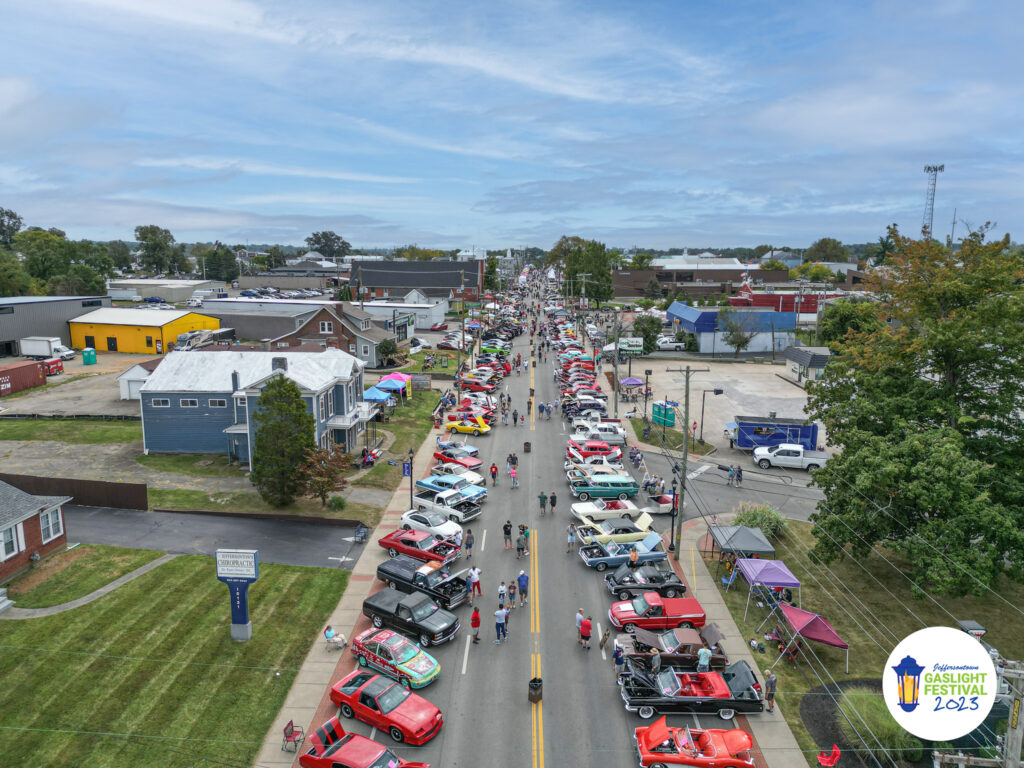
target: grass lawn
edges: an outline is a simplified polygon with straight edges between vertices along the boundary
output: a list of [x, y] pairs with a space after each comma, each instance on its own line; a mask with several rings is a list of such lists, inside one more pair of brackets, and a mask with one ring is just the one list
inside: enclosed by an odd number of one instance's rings
[[247, 644], [230, 640], [228, 591], [215, 577], [213, 560], [198, 556], [183, 556], [159, 567], [89, 605], [50, 617], [0, 622], [0, 641], [6, 648], [0, 659], [0, 751], [5, 765], [59, 766], [86, 765], [101, 768], [142, 765], [182, 768], [203, 764], [251, 765], [304, 658], [347, 584], [347, 571], [264, 564], [249, 593], [254, 636]]
[[[799, 716], [799, 702], [804, 693], [820, 684], [808, 665], [812, 665], [829, 682], [821, 670], [822, 664], [838, 682], [858, 678], [880, 679], [885, 662], [898, 641], [924, 626], [949, 626], [953, 620], [928, 598], [916, 599], [911, 594], [911, 584], [875, 553], [860, 561], [847, 557], [828, 565], [830, 572], [810, 561], [807, 550], [816, 543], [811, 533], [811, 524], [789, 520], [786, 538], [775, 542], [776, 554], [802, 583], [802, 608], [824, 615], [850, 647], [850, 673], [845, 674], [845, 651], [805, 640], [805, 658], [796, 666], [782, 661], [774, 669], [779, 678], [777, 698], [802, 749], [817, 750]], [[999, 649], [1005, 658], [1020, 658], [1024, 651], [1024, 633], [1020, 632], [1019, 623], [1008, 619], [1006, 604], [991, 596], [953, 599], [935, 596], [937, 601], [955, 617], [975, 619], [989, 630], [984, 640]], [[743, 618], [746, 590], [740, 586], [742, 578], [726, 593], [711, 564], [711, 571], [740, 630], [749, 640], [766, 615], [752, 601], [746, 622]], [[1024, 604], [1024, 585], [1002, 580], [997, 593], [1014, 605]], [[778, 653], [772, 648], [759, 660], [762, 670], [776, 660]], [[883, 556], [907, 571], [904, 561], [887, 549]], [[859, 611], [854, 600], [839, 585], [849, 589], [864, 606]], [[814, 765], [813, 753], [805, 751], [810, 765]], [[920, 618], [920, 622], [908, 613], [907, 608]]]
[[[661, 445], [664, 434], [664, 446], [670, 450], [682, 451], [685, 437], [681, 431], [673, 428], [667, 428], [663, 430], [662, 426], [652, 423], [651, 427], [652, 431], [650, 438], [643, 441], [649, 444]], [[709, 443], [701, 443], [696, 440], [690, 439], [689, 453], [693, 455], [704, 455], [711, 452], [715, 447]], [[629, 420], [638, 438], [643, 440], [642, 436], [645, 426], [642, 418], [630, 418]]]
[[43, 441], [54, 441], [77, 444], [129, 443], [142, 440], [141, 421], [89, 419], [0, 419], [0, 440]]
[[269, 506], [256, 492], [210, 493], [200, 490], [164, 490], [150, 488], [148, 492], [149, 505], [151, 509], [270, 513], [289, 515], [303, 515], [334, 519], [352, 519], [362, 521], [373, 527], [380, 518], [381, 510], [364, 504], [349, 502], [344, 510], [338, 511], [322, 505], [318, 499], [308, 498], [297, 499], [292, 505], [281, 508]]
[[160, 551], [131, 549], [102, 545], [82, 545], [50, 556], [36, 564], [32, 569], [7, 585], [9, 595], [20, 608], [38, 608], [56, 605], [79, 598], [138, 568], [162, 555]]
[[[433, 368], [428, 370], [427, 373], [445, 373], [454, 374], [457, 363], [457, 352], [450, 350], [442, 350], [430, 349], [407, 356], [411, 362], [400, 369], [402, 373], [419, 373], [423, 372], [423, 360], [428, 355], [432, 355], [435, 360], [435, 364]], [[444, 357], [449, 358], [448, 367], [444, 368], [440, 358]]]
[[229, 464], [227, 456], [223, 454], [151, 454], [138, 456], [136, 460], [139, 464], [158, 471], [201, 476], [220, 476], [245, 477], [248, 472], [237, 464]]
[[[387, 432], [396, 436], [389, 450], [385, 451], [375, 467], [358, 479], [351, 481], [352, 487], [363, 487], [390, 490], [396, 489], [401, 482], [402, 474], [401, 462], [407, 461], [409, 449], [417, 450], [434, 425], [430, 416], [439, 399], [439, 393], [434, 390], [414, 392], [412, 398], [404, 405], [396, 406], [388, 424], [378, 426], [378, 432]], [[398, 462], [397, 467], [387, 464], [388, 459]]]

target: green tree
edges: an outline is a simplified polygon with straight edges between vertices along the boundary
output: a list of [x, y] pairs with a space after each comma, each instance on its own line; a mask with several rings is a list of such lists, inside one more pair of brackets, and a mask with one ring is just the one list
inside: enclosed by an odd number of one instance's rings
[[813, 282], [835, 282], [836, 276], [834, 272], [828, 267], [823, 264], [805, 262], [789, 272], [792, 279], [802, 278]]
[[491, 255], [486, 258], [484, 276], [484, 286], [487, 291], [495, 291], [499, 289], [498, 256]]
[[0, 208], [0, 246], [9, 246], [14, 242], [14, 238], [21, 229], [23, 225], [23, 221], [22, 217], [12, 210], [4, 208]]
[[44, 282], [61, 274], [66, 274], [71, 262], [67, 241], [50, 232], [37, 228], [33, 228], [19, 233], [14, 238], [13, 247], [24, 256], [24, 268], [31, 276]]
[[272, 269], [283, 266], [284, 266], [286, 259], [286, 255], [282, 249], [276, 245], [268, 249], [266, 263], [266, 269]]
[[775, 249], [770, 245], [763, 244], [755, 247], [752, 252], [753, 259], [759, 259], [765, 254], [773, 251]]
[[579, 254], [581, 254], [586, 242], [583, 238], [576, 236], [562, 236], [547, 253], [545, 257], [545, 266], [560, 265], [564, 266], [570, 261], [579, 258]]
[[662, 299], [662, 288], [660, 283], [655, 277], [651, 277], [646, 285], [644, 294], [646, 298], [653, 299]]
[[165, 273], [175, 259], [174, 247], [175, 239], [169, 231], [156, 225], [140, 225], [135, 228], [135, 237], [140, 245], [140, 263], [143, 268], [158, 273]]
[[803, 258], [804, 262], [850, 262], [852, 258], [849, 250], [844, 247], [840, 241], [832, 238], [821, 238], [810, 246], [804, 253]]
[[386, 367], [390, 366], [399, 353], [399, 349], [396, 342], [392, 339], [385, 339], [377, 344], [377, 353], [381, 360], [381, 366]]
[[632, 270], [646, 270], [651, 268], [653, 263], [654, 258], [653, 254], [645, 253], [636, 253], [632, 258], [627, 267]]
[[658, 318], [646, 315], [634, 319], [633, 328], [633, 335], [643, 338], [643, 354], [649, 354], [657, 350], [657, 339], [660, 334], [662, 329], [661, 322]]
[[109, 255], [107, 247], [92, 241], [81, 240], [73, 242], [67, 242], [66, 247], [71, 262], [84, 265], [103, 277], [109, 277], [113, 275], [114, 269], [114, 263]]
[[331, 231], [313, 232], [305, 241], [310, 250], [317, 251], [325, 257], [332, 259], [339, 259], [349, 254], [351, 250], [351, 245], [342, 237]]
[[850, 299], [841, 299], [828, 304], [823, 311], [818, 323], [818, 339], [823, 345], [842, 341], [851, 330], [857, 333], [869, 333], [877, 329], [880, 323], [878, 316], [879, 308], [874, 302]]
[[888, 263], [895, 250], [895, 243], [888, 234], [878, 238], [878, 242], [873, 244], [869, 244], [865, 252], [865, 261], [869, 264], [875, 266], [880, 266]]
[[861, 558], [875, 545], [883, 542], [908, 560], [908, 576], [925, 590], [953, 595], [980, 594], [1004, 573], [1019, 581], [1024, 575], [1024, 427], [1019, 415], [1024, 404], [1024, 268], [1008, 247], [1010, 238], [985, 243], [985, 229], [968, 234], [956, 252], [936, 241], [905, 238], [892, 226], [893, 254], [885, 274], [869, 274], [867, 288], [879, 299], [878, 314], [896, 322], [848, 332], [819, 382], [808, 383], [808, 414], [824, 423], [831, 443], [843, 447], [814, 478], [826, 495], [814, 516], [817, 555], [830, 561], [847, 548]]
[[761, 270], [787, 270], [785, 263], [776, 258], [771, 258], [761, 263]]
[[756, 328], [753, 324], [751, 314], [746, 312], [740, 313], [726, 306], [718, 312], [717, 325], [718, 329], [723, 332], [722, 339], [726, 345], [733, 348], [735, 357], [747, 349], [757, 333]]
[[114, 240], [107, 243], [107, 249], [108, 255], [116, 268], [123, 270], [131, 269], [131, 253], [129, 247], [122, 240]]
[[89, 267], [83, 264], [72, 264], [66, 273], [52, 277], [47, 282], [46, 291], [48, 295], [61, 296], [71, 296], [106, 295], [106, 286], [104, 278]]
[[346, 483], [343, 474], [352, 461], [349, 454], [339, 449], [335, 444], [327, 448], [317, 448], [308, 452], [305, 460], [299, 470], [299, 474], [305, 481], [304, 489], [306, 493], [321, 500], [322, 506], [326, 506], [328, 497], [332, 491], [344, 490]]
[[20, 296], [31, 295], [34, 291], [34, 286], [32, 278], [24, 269], [22, 265], [15, 257], [0, 251], [0, 296]]
[[225, 282], [231, 282], [237, 279], [240, 273], [239, 265], [234, 251], [222, 246], [216, 255], [217, 260], [219, 267], [218, 273], [219, 279]]
[[251, 416], [255, 429], [251, 478], [263, 499], [273, 506], [281, 507], [289, 505], [299, 493], [304, 481], [298, 469], [309, 453], [316, 448], [314, 438], [314, 420], [296, 383], [280, 374], [270, 379], [258, 399], [256, 408]]

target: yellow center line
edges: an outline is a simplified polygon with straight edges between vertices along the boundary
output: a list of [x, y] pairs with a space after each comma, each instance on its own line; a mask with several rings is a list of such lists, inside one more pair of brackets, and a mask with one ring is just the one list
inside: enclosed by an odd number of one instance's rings
[[[530, 427], [531, 431], [535, 431], [535, 417], [536, 411], [535, 402], [530, 402]], [[534, 368], [531, 359], [530, 368], [530, 387], [531, 391], [535, 391], [535, 368]]]
[[[530, 594], [531, 631], [533, 635], [533, 643], [534, 651], [531, 655], [531, 677], [536, 678], [542, 677], [542, 667], [539, 647], [540, 631], [539, 618], [540, 614], [539, 605], [539, 533], [537, 529], [532, 529], [530, 537]], [[531, 706], [533, 752], [532, 761], [533, 768], [544, 768], [543, 711], [542, 701], [538, 701]]]

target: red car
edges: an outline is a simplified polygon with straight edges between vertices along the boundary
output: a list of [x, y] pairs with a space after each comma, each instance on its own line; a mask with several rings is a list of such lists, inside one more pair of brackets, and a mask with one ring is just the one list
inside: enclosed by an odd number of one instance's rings
[[423, 561], [437, 561], [443, 563], [448, 563], [456, 559], [462, 551], [449, 540], [443, 540], [425, 531], [400, 529], [381, 537], [378, 541], [379, 545], [387, 550], [390, 557], [395, 557], [401, 553]]
[[299, 758], [299, 763], [302, 768], [337, 768], [342, 765], [348, 768], [430, 768], [429, 764], [421, 762], [412, 762], [403, 760], [381, 744], [360, 735], [346, 732], [337, 717], [333, 717], [309, 736], [311, 748]]
[[667, 766], [678, 765], [711, 768], [749, 768], [754, 762], [750, 751], [753, 743], [751, 735], [740, 729], [692, 729], [687, 726], [682, 727], [668, 726], [664, 716], [649, 726], [635, 728], [634, 735], [641, 768], [658, 765]]
[[437, 349], [442, 350], [449, 350], [453, 351], [460, 350], [464, 350], [464, 347], [454, 342], [443, 340], [437, 344]]
[[475, 408], [472, 407], [459, 410], [453, 413], [449, 413], [447, 417], [447, 421], [454, 422], [479, 418], [483, 419], [488, 426], [492, 426], [495, 417], [493, 409]]
[[483, 463], [481, 459], [475, 457], [462, 449], [456, 448], [440, 448], [432, 454], [439, 464], [446, 463], [458, 464], [471, 471], [475, 471], [479, 469]]
[[492, 393], [495, 389], [495, 385], [491, 383], [487, 383], [478, 381], [466, 380], [459, 380], [455, 382], [457, 388], [469, 391], [483, 392]]
[[694, 598], [671, 598], [663, 597], [656, 592], [646, 592], [630, 600], [614, 602], [608, 612], [609, 621], [614, 628], [624, 630], [631, 633], [637, 626], [651, 631], [680, 628], [699, 628], [705, 625], [706, 615], [699, 601]]
[[613, 448], [603, 441], [585, 441], [579, 442], [571, 439], [567, 441], [567, 457], [570, 457], [570, 450], [574, 451], [584, 458], [588, 458], [592, 456], [605, 456], [612, 460], [621, 458], [622, 454], [621, 450], [617, 447]]
[[422, 745], [438, 734], [443, 725], [442, 713], [435, 705], [389, 678], [366, 671], [357, 669], [334, 685], [330, 692], [330, 700], [339, 707], [340, 713], [345, 718], [356, 718], [388, 733], [394, 741], [407, 743], [411, 745]]
[[431, 326], [429, 330], [432, 331], [439, 331], [448, 330], [449, 327], [447, 323], [443, 322], [439, 322], [441, 323], [436, 323]]

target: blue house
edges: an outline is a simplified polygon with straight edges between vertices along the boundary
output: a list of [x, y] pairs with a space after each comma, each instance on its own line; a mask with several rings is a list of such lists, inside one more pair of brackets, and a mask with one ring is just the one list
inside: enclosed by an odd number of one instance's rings
[[[797, 312], [776, 312], [771, 310], [730, 308], [730, 313], [737, 325], [752, 336], [745, 352], [761, 352], [782, 351], [793, 344], [797, 325]], [[735, 348], [726, 343], [724, 337], [726, 332], [719, 314], [723, 308], [711, 307], [695, 307], [679, 302], [673, 302], [668, 309], [666, 315], [673, 331], [684, 331], [694, 335], [697, 341], [699, 353], [722, 354], [734, 352]]]
[[263, 351], [176, 351], [169, 354], [140, 389], [144, 453], [227, 453], [233, 459], [250, 465], [255, 427], [249, 418], [265, 385], [275, 376], [284, 376], [297, 383], [309, 411], [314, 417], [315, 440], [319, 446], [339, 445], [343, 450], [353, 451], [368, 421], [376, 415], [377, 406], [362, 401], [364, 363], [348, 353], [331, 347], [321, 352]]

